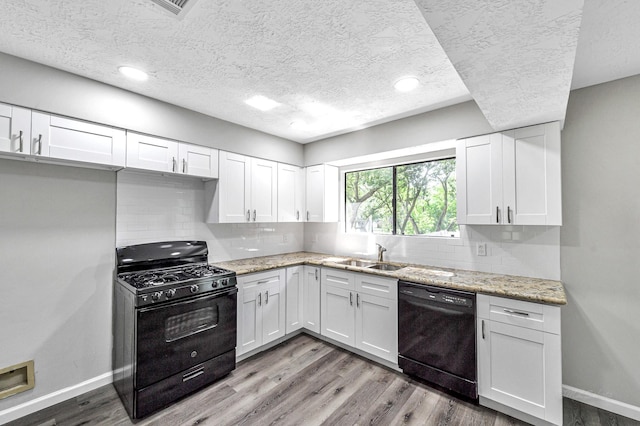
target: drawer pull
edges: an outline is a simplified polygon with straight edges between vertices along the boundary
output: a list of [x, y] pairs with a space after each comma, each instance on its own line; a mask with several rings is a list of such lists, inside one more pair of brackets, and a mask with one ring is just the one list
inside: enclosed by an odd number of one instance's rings
[[484, 341], [485, 337], [485, 322], [486, 321], [482, 320], [481, 325], [481, 330], [482, 338]]
[[201, 368], [183, 375], [183, 382], [186, 382], [195, 378], [203, 374], [204, 374], [204, 367], [201, 367]]
[[511, 314], [525, 316], [529, 316], [529, 313], [524, 312], [520, 311], [517, 311], [509, 309], [503, 308], [504, 312]]

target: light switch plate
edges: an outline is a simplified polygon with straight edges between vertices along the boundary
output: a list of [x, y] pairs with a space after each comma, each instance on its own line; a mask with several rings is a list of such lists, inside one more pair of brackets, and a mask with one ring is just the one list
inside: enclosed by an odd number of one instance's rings
[[486, 256], [487, 254], [486, 247], [486, 243], [477, 243], [476, 248], [476, 252], [477, 256]]

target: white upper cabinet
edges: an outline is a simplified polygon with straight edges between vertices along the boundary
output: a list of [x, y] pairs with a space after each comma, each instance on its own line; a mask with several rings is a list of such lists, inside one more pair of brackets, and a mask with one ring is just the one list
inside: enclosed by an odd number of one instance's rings
[[338, 222], [339, 198], [339, 175], [338, 168], [330, 165], [317, 165], [306, 168], [306, 209], [305, 220], [311, 222]]
[[291, 165], [278, 163], [278, 189], [277, 193], [278, 205], [278, 222], [296, 222], [305, 220], [305, 173], [303, 168]]
[[213, 199], [212, 209], [209, 215], [209, 221], [223, 223], [272, 222], [277, 222], [277, 162], [253, 158], [220, 150], [219, 163], [219, 178]]
[[163, 172], [175, 173], [206, 178], [218, 178], [218, 151], [212, 148], [185, 143], [131, 132], [127, 132], [127, 167]]
[[4, 152], [20, 154], [31, 154], [31, 110], [4, 104], [0, 104], [0, 152]]
[[125, 167], [125, 131], [121, 129], [33, 111], [32, 116], [31, 141], [31, 154], [39, 156], [85, 163], [108, 165], [121, 167]]
[[561, 201], [560, 129], [558, 121], [499, 133], [475, 137], [458, 141], [457, 150], [457, 201], [458, 223], [463, 224], [545, 225], [562, 225]]

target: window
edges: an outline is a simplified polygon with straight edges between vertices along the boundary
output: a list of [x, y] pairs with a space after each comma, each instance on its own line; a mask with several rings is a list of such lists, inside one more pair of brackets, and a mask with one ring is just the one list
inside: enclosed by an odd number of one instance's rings
[[456, 202], [455, 157], [417, 163], [349, 172], [345, 176], [346, 213], [346, 232], [362, 232], [384, 234], [445, 236], [459, 236], [456, 218]]

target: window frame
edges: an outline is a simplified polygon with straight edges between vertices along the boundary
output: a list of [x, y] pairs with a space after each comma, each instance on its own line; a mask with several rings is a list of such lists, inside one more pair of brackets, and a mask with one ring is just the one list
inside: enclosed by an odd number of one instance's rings
[[[421, 159], [413, 159], [406, 161], [393, 162], [386, 164], [378, 162], [370, 164], [361, 164], [346, 168], [341, 171], [341, 183], [342, 200], [341, 213], [344, 223], [342, 230], [345, 234], [358, 235], [365, 235], [370, 234], [384, 236], [430, 238], [443, 238], [447, 239], [460, 238], [460, 225], [458, 224], [458, 235], [443, 236], [424, 234], [413, 234], [409, 235], [397, 233], [397, 167], [409, 166], [436, 161], [451, 160], [457, 160], [455, 153], [448, 153], [445, 155]], [[392, 206], [392, 232], [388, 234], [369, 232], [371, 233], [357, 232], [347, 229], [348, 224], [347, 215], [347, 174], [386, 168], [392, 168], [392, 195], [393, 199]]]

